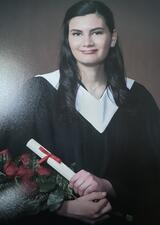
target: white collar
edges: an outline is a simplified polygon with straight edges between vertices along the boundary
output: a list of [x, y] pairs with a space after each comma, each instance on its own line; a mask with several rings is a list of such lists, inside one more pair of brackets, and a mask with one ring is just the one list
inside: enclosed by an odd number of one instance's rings
[[[115, 103], [113, 96], [109, 88], [107, 88], [100, 99], [97, 99], [92, 95], [81, 85], [79, 85], [76, 98], [76, 110], [92, 125], [95, 129], [101, 133], [105, 130], [115, 113], [118, 109], [118, 107]], [[60, 75], [59, 70], [54, 71], [56, 72], [47, 73], [49, 74], [38, 75], [35, 77], [42, 77], [48, 81], [54, 88], [58, 89]], [[135, 81], [129, 78], [126, 78], [126, 80], [127, 86], [130, 90], [134, 82]]]

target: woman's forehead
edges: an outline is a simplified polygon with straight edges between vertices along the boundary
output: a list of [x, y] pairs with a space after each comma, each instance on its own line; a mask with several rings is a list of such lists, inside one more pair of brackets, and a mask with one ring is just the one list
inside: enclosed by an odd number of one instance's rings
[[96, 13], [92, 14], [88, 14], [83, 16], [78, 16], [71, 19], [69, 23], [69, 29], [78, 29], [82, 30], [86, 28], [91, 28], [91, 29], [95, 27], [102, 27], [106, 26], [106, 25], [103, 18]]

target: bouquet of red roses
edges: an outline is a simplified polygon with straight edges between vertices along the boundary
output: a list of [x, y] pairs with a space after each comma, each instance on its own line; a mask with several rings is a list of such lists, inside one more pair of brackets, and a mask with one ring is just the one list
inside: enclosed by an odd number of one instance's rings
[[[73, 191], [68, 186], [68, 181], [58, 173], [46, 165], [44, 166], [40, 161], [35, 154], [31, 154], [27, 153], [21, 155], [15, 159], [11, 157], [8, 149], [0, 151], [0, 214], [0, 218], [10, 218], [14, 217], [18, 215], [31, 214], [36, 214], [43, 210], [48, 210], [53, 211], [59, 208], [63, 201], [75, 198]], [[74, 165], [72, 165], [73, 170]]]

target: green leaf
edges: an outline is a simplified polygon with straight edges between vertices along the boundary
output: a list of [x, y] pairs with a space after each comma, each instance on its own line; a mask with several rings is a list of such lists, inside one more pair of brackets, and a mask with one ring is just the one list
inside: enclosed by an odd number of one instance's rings
[[56, 187], [56, 177], [55, 175], [53, 176], [40, 176], [36, 178], [36, 181], [39, 187], [39, 191], [42, 192], [48, 192], [53, 191]]
[[14, 183], [12, 182], [8, 182], [10, 181], [6, 182], [0, 183], [0, 191], [2, 191], [8, 188], [13, 186]]
[[64, 190], [67, 188], [69, 183], [68, 180], [67, 180], [59, 174], [57, 174], [56, 178], [56, 182], [61, 189]]
[[63, 192], [59, 189], [56, 189], [55, 191], [49, 194], [49, 197], [47, 203], [48, 207], [50, 211], [54, 211], [58, 209], [61, 205], [64, 200], [64, 196]]
[[0, 170], [3, 170], [3, 167], [6, 162], [6, 158], [5, 155], [0, 155]]
[[0, 176], [6, 176], [6, 174], [4, 174], [4, 173], [0, 171]]
[[64, 195], [64, 199], [67, 200], [75, 199], [76, 197], [74, 194], [73, 190], [67, 185], [69, 184], [68, 180], [67, 180], [59, 174], [57, 174], [56, 181], [57, 184], [62, 191], [63, 191]]
[[35, 195], [31, 198], [26, 198], [23, 203], [24, 204], [20, 207], [24, 207], [23, 208], [22, 212], [25, 214], [38, 214], [39, 212], [47, 209], [47, 204], [48, 194], [37, 193], [36, 195]]
[[23, 203], [23, 212], [26, 214], [37, 214], [41, 211], [41, 207], [40, 206], [39, 201], [35, 200], [29, 200]]
[[12, 180], [10, 179], [6, 176], [7, 175], [1, 172], [0, 173], [0, 184], [5, 184], [3, 183], [8, 182]]
[[32, 154], [31, 155], [31, 160], [29, 162], [29, 168], [33, 169], [34, 171], [38, 166], [38, 160], [39, 160], [36, 155]]

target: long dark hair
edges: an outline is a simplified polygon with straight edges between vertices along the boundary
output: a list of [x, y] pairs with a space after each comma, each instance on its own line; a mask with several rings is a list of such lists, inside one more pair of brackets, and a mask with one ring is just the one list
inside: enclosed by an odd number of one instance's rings
[[[59, 86], [57, 94], [58, 102], [59, 107], [64, 110], [67, 108], [72, 112], [75, 108], [75, 102], [77, 90], [78, 85], [79, 73], [78, 67], [76, 63], [76, 60], [73, 55], [70, 48], [68, 39], [69, 27], [69, 23], [71, 19], [78, 16], [82, 16], [93, 13], [96, 13], [103, 17], [111, 33], [113, 33], [115, 26], [113, 15], [110, 9], [103, 3], [98, 1], [86, 0], [82, 0], [69, 8], [64, 18], [63, 25], [63, 36], [61, 48], [60, 53], [60, 66], [59, 64], [60, 72], [60, 77]], [[107, 79], [107, 84], [112, 92], [115, 101], [118, 106], [122, 105], [126, 97], [128, 92], [128, 88], [126, 87], [125, 76], [124, 64], [123, 59], [119, 45], [118, 40], [117, 41], [115, 47], [111, 47], [107, 56], [104, 61], [105, 72]]]

